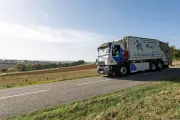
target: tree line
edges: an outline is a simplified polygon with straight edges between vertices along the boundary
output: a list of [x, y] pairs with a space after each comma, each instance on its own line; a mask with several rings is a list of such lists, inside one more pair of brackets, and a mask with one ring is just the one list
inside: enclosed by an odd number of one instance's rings
[[178, 49], [174, 46], [170, 46], [170, 48], [172, 52], [172, 58], [175, 60], [180, 60], [180, 49]]
[[6, 68], [1, 69], [1, 72], [11, 72], [20, 71], [24, 71], [39, 70], [45, 69], [56, 68], [67, 67], [80, 65], [85, 64], [87, 63], [83, 60], [78, 60], [80, 61], [76, 61], [69, 63], [64, 63], [60, 62], [56, 63], [42, 64], [29, 64], [17, 63], [15, 68], [11, 68], [5, 69]]

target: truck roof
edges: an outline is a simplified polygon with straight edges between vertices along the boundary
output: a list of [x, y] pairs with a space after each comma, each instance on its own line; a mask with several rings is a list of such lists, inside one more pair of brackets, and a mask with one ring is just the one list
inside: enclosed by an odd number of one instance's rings
[[[161, 41], [157, 39], [153, 38], [140, 37], [134, 36], [124, 36], [126, 37], [122, 37], [122, 38], [118, 40], [116, 40], [112, 41], [115, 42], [129, 38], [138, 38], [147, 39], [156, 40], [161, 42], [166, 43], [166, 42]], [[105, 43], [104, 43], [98, 47], [98, 48], [111, 44], [113, 42], [107, 42]]]
[[100, 48], [111, 44], [113, 42], [107, 42], [105, 43], [104, 43], [97, 48]]
[[[118, 40], [114, 40], [114, 42], [115, 42], [126, 39], [127, 38], [138, 38], [147, 39], [156, 40], [160, 41], [160, 40], [153, 38], [140, 37], [134, 36], [124, 36], [126, 37], [122, 37], [122, 38]], [[162, 42], [162, 41], [161, 40], [161, 42]]]

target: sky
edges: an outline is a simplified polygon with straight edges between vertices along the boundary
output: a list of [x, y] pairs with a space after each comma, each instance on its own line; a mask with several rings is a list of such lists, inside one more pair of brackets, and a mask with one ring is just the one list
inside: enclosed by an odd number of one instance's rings
[[106, 0], [0, 0], [0, 59], [7, 59], [40, 60], [51, 60], [55, 61], [68, 60], [82, 60], [94, 62], [97, 56], [97, 47], [105, 42], [107, 42], [119, 39], [125, 36], [133, 36], [153, 38], [169, 43], [176, 46], [176, 48], [180, 48], [180, 14], [179, 0]]

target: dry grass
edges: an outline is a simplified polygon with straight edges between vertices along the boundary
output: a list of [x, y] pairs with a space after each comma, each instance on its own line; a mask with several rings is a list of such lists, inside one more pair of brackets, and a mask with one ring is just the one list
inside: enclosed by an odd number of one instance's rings
[[35, 84], [45, 83], [52, 82], [60, 81], [65, 80], [69, 80], [73, 79], [87, 77], [100, 75], [96, 72], [96, 69], [83, 69], [85, 70], [70, 71], [64, 72], [48, 73], [45, 72], [37, 74], [27, 75], [22, 75], [22, 74], [14, 76], [15, 75], [11, 76], [11, 75], [0, 76], [0, 88], [7, 88], [17, 86], [21, 86]]

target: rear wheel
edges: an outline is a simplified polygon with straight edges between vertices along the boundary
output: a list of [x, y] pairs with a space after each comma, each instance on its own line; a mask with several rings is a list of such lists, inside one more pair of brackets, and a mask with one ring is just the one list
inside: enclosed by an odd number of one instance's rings
[[158, 61], [157, 65], [158, 69], [158, 70], [162, 70], [164, 68], [164, 64], [163, 61]]
[[151, 61], [150, 64], [150, 70], [153, 72], [157, 70], [157, 66], [155, 62], [153, 61]]

